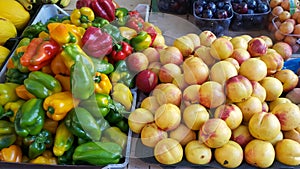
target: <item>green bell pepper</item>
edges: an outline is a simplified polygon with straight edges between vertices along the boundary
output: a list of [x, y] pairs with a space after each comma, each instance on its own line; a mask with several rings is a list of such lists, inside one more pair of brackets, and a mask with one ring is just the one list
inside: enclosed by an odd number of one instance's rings
[[69, 112], [68, 113], [64, 121], [66, 126], [74, 135], [84, 139], [86, 140], [99, 141], [102, 133], [100, 127], [95, 119], [91, 114], [91, 113], [86, 110], [85, 108], [79, 107], [75, 107]]
[[122, 83], [130, 88], [133, 88], [134, 86], [134, 79], [135, 75], [134, 74], [129, 71], [131, 70], [129, 70], [125, 60], [119, 60], [115, 65], [115, 69], [110, 75], [110, 77], [112, 84], [117, 83]]
[[82, 99], [83, 100], [87, 99], [93, 94], [95, 89], [93, 77], [86, 66], [80, 61], [76, 61], [71, 67], [70, 79], [71, 89], [72, 93], [74, 98]]
[[15, 129], [17, 134], [22, 137], [25, 137], [29, 135], [36, 135], [40, 133], [43, 127], [45, 119], [45, 111], [43, 108], [43, 99], [33, 98], [29, 100], [28, 100], [24, 103], [22, 105], [19, 109], [16, 115], [14, 123]]
[[101, 28], [105, 25], [110, 23], [108, 20], [101, 17], [95, 17], [95, 18], [92, 22], [92, 26], [99, 28]]
[[32, 24], [26, 27], [22, 34], [22, 37], [24, 37], [32, 39], [38, 37], [39, 33], [43, 31], [46, 32], [48, 32], [48, 30], [45, 24], [44, 25], [41, 21], [39, 22], [35, 23], [37, 24]]
[[73, 144], [72, 145], [67, 151], [66, 150], [62, 156], [58, 156], [57, 159], [59, 165], [71, 165], [73, 164], [73, 160], [72, 157], [75, 149], [77, 145]]
[[5, 120], [0, 120], [0, 150], [4, 148], [8, 147], [13, 144], [16, 140], [17, 136], [15, 132], [14, 125], [12, 122], [9, 122]]
[[93, 165], [101, 166], [111, 164], [117, 164], [120, 160], [122, 156], [122, 147], [116, 143], [112, 142], [88, 142], [83, 144], [82, 144], [77, 147], [76, 148], [73, 155], [73, 159], [75, 162], [84, 162]]
[[43, 99], [55, 93], [61, 92], [62, 91], [62, 87], [59, 81], [52, 76], [52, 75], [45, 73], [41, 71], [32, 71], [34, 72], [30, 72], [28, 78], [24, 80], [24, 84], [26, 89], [32, 94], [38, 98], [39, 98]]
[[129, 11], [125, 8], [119, 7], [120, 8], [116, 8], [115, 13], [115, 15], [117, 19], [116, 18], [117, 22], [117, 25], [120, 26], [124, 26], [126, 23], [129, 17], [128, 14]]
[[24, 105], [25, 101], [26, 100], [20, 99], [14, 102], [9, 102], [4, 105], [4, 111], [7, 117], [9, 117], [9, 120], [12, 122], [14, 122], [15, 117], [17, 113], [17, 112], [22, 105], [23, 103]]
[[19, 85], [19, 84], [8, 82], [4, 83], [1, 83], [0, 86], [0, 105], [4, 106], [6, 103], [18, 100], [19, 98], [16, 93], [15, 90]]
[[117, 44], [125, 39], [121, 34], [121, 33], [118, 27], [115, 26], [111, 24], [107, 24], [105, 25], [100, 29], [107, 33], [111, 35], [110, 36], [114, 39], [113, 42], [115, 44]]
[[74, 141], [74, 137], [72, 133], [68, 129], [65, 125], [65, 123], [60, 123], [56, 130], [55, 138], [54, 139], [53, 152], [55, 156], [62, 156], [66, 151], [70, 149]]
[[124, 150], [126, 146], [127, 140], [127, 134], [126, 134], [123, 132], [117, 127], [113, 126], [114, 127], [111, 127], [107, 129], [103, 132], [103, 136], [102, 139], [106, 141], [114, 142], [120, 145], [122, 148]]
[[13, 64], [15, 68], [17, 68], [20, 72], [27, 73], [29, 72], [28, 67], [24, 66], [20, 63], [20, 58], [23, 56], [24, 52], [25, 51], [18, 51], [18, 48], [24, 46], [28, 46], [31, 40], [32, 39], [28, 38], [25, 37], [21, 39], [16, 49], [16, 50], [11, 58]]
[[141, 51], [147, 48], [151, 45], [152, 41], [152, 39], [150, 35], [145, 31], [141, 31], [137, 34], [138, 35], [134, 37], [130, 40], [130, 44], [135, 50], [136, 51]]
[[106, 74], [107, 75], [114, 71], [114, 66], [106, 60], [101, 59], [92, 57], [91, 58], [94, 64], [95, 68], [96, 71], [102, 73]]
[[10, 68], [6, 71], [5, 76], [6, 82], [9, 82], [19, 84], [23, 84], [24, 80], [27, 78], [29, 73], [27, 72], [28, 73], [24, 73], [20, 71], [18, 70], [20, 69], [14, 68]]
[[36, 135], [30, 135], [24, 138], [23, 141], [24, 145], [29, 146], [28, 149], [28, 157], [31, 159], [33, 159], [40, 155], [48, 148], [52, 145], [53, 141], [53, 139], [51, 133], [47, 130], [43, 129], [41, 132]]

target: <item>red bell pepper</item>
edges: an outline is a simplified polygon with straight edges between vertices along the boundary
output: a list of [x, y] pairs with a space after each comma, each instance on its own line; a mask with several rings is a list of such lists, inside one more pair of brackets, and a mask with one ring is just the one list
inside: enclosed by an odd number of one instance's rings
[[148, 33], [151, 37], [152, 42], [151, 42], [150, 46], [151, 46], [155, 39], [157, 35], [157, 31], [155, 30], [154, 25], [148, 22], [144, 22], [143, 25], [143, 26], [142, 30]]
[[133, 52], [133, 49], [127, 42], [121, 41], [121, 45], [119, 45], [119, 44], [115, 46], [116, 50], [115, 48], [111, 53], [111, 58], [112, 58], [114, 62], [116, 62], [120, 60], [123, 60]]
[[110, 22], [114, 20], [115, 20], [115, 6], [112, 0], [93, 0], [91, 3], [91, 7], [93, 10], [96, 16], [98, 16], [108, 20]]
[[126, 26], [135, 30], [138, 32], [142, 30], [143, 28], [144, 19], [140, 16], [138, 12], [129, 12], [129, 14], [130, 18], [128, 20], [126, 24]]
[[79, 9], [83, 7], [91, 7], [91, 4], [92, 0], [77, 0], [76, 4], [76, 8]]
[[90, 26], [85, 32], [82, 38], [82, 42], [83, 44], [82, 48], [84, 52], [85, 52], [90, 56], [97, 57], [95, 58], [103, 57], [108, 54], [111, 53], [112, 49], [112, 37], [108, 33], [101, 31], [101, 29], [96, 27]]
[[27, 48], [27, 49], [20, 59], [21, 66], [22, 65], [28, 67], [29, 70], [32, 71], [40, 70], [41, 68], [50, 63], [52, 59], [57, 55], [60, 50], [60, 46], [57, 42], [52, 39], [48, 40], [45, 40], [41, 38], [36, 38], [32, 39]]

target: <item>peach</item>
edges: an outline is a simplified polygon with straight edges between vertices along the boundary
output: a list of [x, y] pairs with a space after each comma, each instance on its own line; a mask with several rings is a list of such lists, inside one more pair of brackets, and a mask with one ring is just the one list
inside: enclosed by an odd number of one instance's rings
[[183, 148], [180, 143], [176, 140], [171, 138], [166, 138], [161, 140], [155, 145], [154, 150], [154, 156], [155, 158], [159, 163], [169, 165], [179, 163], [183, 158]]
[[284, 138], [289, 139], [291, 139], [298, 142], [299, 144], [300, 142], [300, 126], [299, 126], [294, 129], [286, 131], [283, 131], [283, 134]]
[[232, 130], [238, 127], [241, 123], [243, 119], [243, 115], [242, 112], [239, 107], [234, 104], [226, 103], [228, 104], [224, 104], [217, 107], [214, 112], [214, 116], [215, 118], [219, 118], [225, 121], [228, 127]]
[[154, 117], [152, 113], [148, 110], [144, 108], [138, 108], [131, 112], [128, 118], [128, 124], [130, 129], [135, 133], [141, 133], [142, 130], [145, 125], [154, 121]]
[[241, 75], [237, 75], [228, 79], [225, 84], [225, 92], [228, 99], [233, 102], [240, 102], [245, 100], [250, 97], [253, 91], [252, 85], [250, 81], [245, 77]]
[[277, 160], [282, 163], [291, 166], [299, 166], [300, 164], [300, 143], [290, 139], [284, 139], [280, 141], [275, 145], [276, 159]]
[[265, 89], [266, 91], [266, 97], [265, 101], [273, 101], [280, 97], [283, 91], [283, 87], [281, 82], [276, 78], [275, 77], [267, 76], [259, 82]]
[[247, 50], [248, 44], [248, 43], [245, 38], [244, 38], [240, 36], [237, 36], [233, 37], [230, 41], [232, 44], [234, 48], [234, 49], [238, 49], [239, 48]]
[[[228, 168], [235, 168], [241, 165], [243, 161], [243, 155], [244, 155], [242, 147], [237, 143], [233, 141], [230, 140], [230, 141], [221, 147], [215, 149], [214, 154], [214, 156], [217, 162], [222, 166]], [[231, 155], [228, 155], [229, 154]]]
[[254, 139], [252, 135], [251, 135], [249, 131], [248, 126], [241, 124], [241, 125], [236, 128], [237, 129], [232, 130], [232, 134], [231, 139], [232, 140], [236, 142], [242, 147], [244, 148], [250, 141]]
[[173, 43], [173, 46], [177, 47], [180, 51], [182, 53], [183, 57], [187, 57], [193, 53], [194, 49], [195, 49], [194, 44], [191, 38], [190, 37], [185, 35], [175, 39]]
[[[273, 49], [279, 54], [281, 55], [284, 60], [285, 60], [289, 59], [292, 55], [292, 49], [290, 45], [288, 43], [284, 42], [278, 42], [274, 44], [272, 48]], [[287, 38], [290, 36], [285, 37]]]
[[273, 139], [267, 141], [269, 141], [274, 147], [276, 144], [276, 143], [283, 139], [283, 133], [281, 130], [278, 135]]
[[269, 102], [269, 111], [272, 111], [274, 108], [275, 107], [280, 104], [285, 103], [291, 103], [291, 100], [287, 98], [283, 97], [280, 97], [278, 98], [273, 101]]
[[262, 112], [262, 103], [257, 97], [251, 96], [249, 98], [244, 101], [236, 103], [236, 104], [240, 109], [242, 112], [243, 118], [243, 122], [248, 123], [252, 116], [257, 113]]
[[244, 153], [245, 161], [249, 164], [253, 166], [261, 168], [265, 168], [270, 167], [273, 163], [275, 159], [275, 150], [273, 146], [270, 142], [257, 139], [253, 139], [247, 144], [244, 150]]
[[158, 62], [160, 59], [160, 55], [158, 51], [156, 51], [158, 50], [152, 47], [149, 47], [141, 52], [144, 54], [145, 54], [148, 59], [149, 63], [156, 62]]
[[[159, 83], [154, 89], [150, 95], [151, 96], [155, 96], [158, 103], [160, 105], [168, 103], [171, 103], [177, 105], [178, 107], [181, 103], [182, 92], [181, 91], [175, 84], [171, 83]], [[173, 97], [170, 97], [171, 96]]]
[[194, 56], [197, 57], [201, 58], [203, 61], [207, 66], [212, 66], [215, 62], [216, 64], [216, 60], [215, 58], [211, 56], [210, 51], [210, 47], [204, 46], [205, 45], [200, 45], [196, 50], [195, 48]]
[[290, 4], [289, 0], [283, 0], [280, 5], [282, 6], [285, 11], [289, 11], [290, 9]]
[[180, 110], [176, 105], [169, 103], [165, 104], [164, 104], [157, 108], [156, 112], [155, 110], [154, 118], [155, 124], [160, 128], [165, 131], [170, 131], [176, 129], [180, 124], [181, 118], [181, 114]]
[[160, 61], [163, 65], [169, 63], [173, 63], [177, 65], [179, 65], [183, 62], [183, 58], [182, 54], [178, 48], [174, 46], [169, 46], [163, 49], [159, 50], [160, 57]]
[[269, 4], [272, 9], [273, 9], [278, 6], [280, 6], [283, 0], [270, 0]]
[[175, 84], [179, 89], [183, 91], [187, 86], [190, 86], [185, 82], [184, 78], [184, 74], [182, 73], [180, 74], [176, 74], [175, 77], [174, 77], [172, 82], [171, 83]]
[[281, 6], [277, 6], [272, 9], [272, 14], [276, 16], [279, 16], [280, 13], [284, 11], [284, 10]]
[[264, 87], [262, 86], [261, 85], [259, 82], [255, 81], [251, 81], [252, 87], [253, 87], [253, 91], [251, 95], [252, 96], [256, 97], [263, 103], [265, 101], [266, 95], [266, 91]]
[[143, 144], [144, 145], [148, 147], [155, 147], [155, 146], [159, 141], [168, 137], [168, 133], [159, 128], [158, 127], [153, 121], [152, 123], [146, 124], [143, 128], [141, 132], [141, 141]]
[[184, 146], [188, 143], [193, 140], [196, 140], [196, 132], [192, 130], [185, 125], [184, 124], [180, 124], [177, 128], [171, 131], [170, 130], [169, 137], [174, 139], [178, 141], [179, 141], [179, 143], [183, 146]]
[[299, 108], [296, 104], [286, 102], [288, 103], [283, 103], [276, 106], [275, 106], [271, 112], [272, 113], [279, 119], [281, 125], [281, 129], [282, 131], [286, 131], [294, 129], [299, 126], [300, 126], [300, 112]]
[[261, 38], [266, 42], [268, 48], [271, 48], [273, 45], [273, 41], [270, 37], [265, 35], [258, 36]]
[[202, 31], [199, 35], [200, 40], [200, 44], [205, 46], [210, 47], [212, 43], [215, 39], [217, 39], [216, 35], [212, 32], [208, 30], [204, 30], [206, 31]]
[[143, 108], [148, 110], [154, 115], [155, 112], [158, 107], [160, 106], [157, 101], [155, 96], [147, 96], [147, 97], [143, 99], [141, 103], [140, 108]]
[[288, 69], [284, 69], [277, 71], [274, 75], [274, 77], [278, 79], [283, 85], [283, 92], [288, 92], [292, 90], [297, 86], [299, 79], [297, 74], [295, 74], [292, 70]]
[[248, 43], [248, 49], [247, 49], [251, 56], [252, 57], [257, 57], [265, 54], [267, 50], [267, 48], [268, 48], [266, 43], [262, 38], [256, 37], [254, 38], [252, 38]]
[[295, 104], [300, 104], [300, 88], [298, 87], [295, 88], [287, 93], [285, 97]]
[[[267, 75], [267, 66], [264, 61], [261, 60], [257, 58], [250, 58], [246, 60], [240, 65], [239, 74], [244, 76], [250, 80], [253, 81], [259, 81], [266, 77]], [[252, 71], [249, 71], [250, 70]]]
[[227, 61], [233, 64], [237, 71], [239, 70], [240, 66], [237, 60], [231, 57], [224, 59], [224, 61]]
[[190, 85], [195, 84], [201, 84], [208, 80], [209, 74], [209, 69], [207, 65], [203, 62], [203, 60], [197, 57], [191, 56], [193, 57], [186, 58], [183, 63], [182, 67], [185, 81], [186, 81], [186, 83]]
[[185, 147], [185, 156], [187, 161], [193, 164], [197, 164], [202, 165], [210, 163], [210, 162], [212, 158], [212, 152], [211, 148], [210, 148], [203, 143], [201, 143], [197, 140], [192, 140], [194, 141], [190, 141]]
[[277, 52], [267, 52], [267, 53], [261, 56], [260, 55], [260, 59], [264, 62], [265, 62], [265, 63], [267, 67], [267, 74], [268, 76], [273, 74], [282, 69], [283, 68], [284, 60], [281, 55]]
[[253, 137], [262, 140], [266, 140], [266, 141], [274, 139], [280, 132], [281, 127], [280, 122], [274, 114], [270, 113], [263, 112], [259, 112], [259, 113], [252, 114], [254, 115], [250, 118], [248, 125], [249, 131]]
[[143, 70], [147, 69], [147, 68], [149, 64], [148, 58], [147, 57], [144, 53], [140, 52], [136, 52], [134, 53], [133, 53], [128, 56], [127, 55], [126, 62], [128, 67], [131, 72], [132, 70], [132, 72], [137, 74], [138, 73]]
[[234, 50], [231, 56], [229, 56], [237, 60], [239, 64], [239, 65], [243, 63], [243, 62], [251, 57], [249, 51], [248, 53], [247, 49], [237, 48], [239, 49], [234, 49]]
[[294, 24], [292, 22], [288, 22], [287, 20], [283, 22], [279, 27], [280, 32], [284, 34], [289, 34], [293, 32], [294, 28]]
[[220, 37], [221, 38], [217, 38], [211, 45], [210, 53], [212, 56], [213, 57], [218, 60], [222, 60], [227, 58], [231, 56], [233, 52], [234, 48], [233, 49], [233, 44], [228, 39]]
[[224, 92], [223, 86], [220, 83], [212, 81], [206, 81], [208, 82], [204, 82], [200, 87], [199, 92], [199, 100], [200, 104], [201, 104], [207, 108], [215, 108], [222, 104], [226, 101], [226, 96]]
[[202, 125], [209, 119], [209, 114], [205, 107], [199, 104], [192, 104], [190, 105], [185, 107], [185, 108], [183, 111], [183, 115], [182, 115], [183, 120], [187, 127], [193, 130], [199, 130]]
[[229, 128], [224, 120], [217, 118], [212, 118], [208, 120], [202, 125], [202, 126], [199, 131], [199, 140], [201, 141], [209, 147], [212, 148], [216, 148], [221, 147], [226, 144], [229, 140], [231, 136], [231, 129]]
[[192, 41], [195, 49], [199, 47], [200, 45], [200, 39], [199, 35], [198, 35], [194, 33], [189, 33], [185, 35], [188, 36]]
[[288, 19], [291, 18], [291, 15], [289, 11], [285, 10], [279, 14], [278, 17], [281, 23], [282, 22], [283, 22]]
[[158, 76], [158, 74], [162, 65], [161, 62], [151, 62], [148, 66], [148, 68], [147, 69], [153, 72]]
[[283, 38], [287, 37], [283, 34], [281, 32], [278, 28], [274, 33], [274, 37], [276, 41], [281, 41], [285, 39]]
[[247, 43], [252, 39], [252, 36], [248, 34], [239, 35], [241, 36], [241, 37], [245, 39]]
[[186, 106], [188, 106], [192, 104], [199, 103], [200, 99], [199, 96], [199, 92], [201, 85], [196, 84], [194, 85], [190, 85], [184, 89], [182, 97], [183, 104]]
[[159, 71], [158, 75], [160, 82], [167, 83], [168, 83], [172, 82], [174, 78], [182, 73], [181, 70], [181, 68], [177, 65], [173, 63], [168, 63], [166, 64], [161, 66], [160, 70]]
[[231, 63], [227, 61], [223, 60], [216, 63], [212, 66], [210, 70], [210, 74], [209, 77], [211, 81], [214, 81], [219, 83], [223, 85], [228, 79], [232, 77], [237, 75], [238, 73], [235, 66]]

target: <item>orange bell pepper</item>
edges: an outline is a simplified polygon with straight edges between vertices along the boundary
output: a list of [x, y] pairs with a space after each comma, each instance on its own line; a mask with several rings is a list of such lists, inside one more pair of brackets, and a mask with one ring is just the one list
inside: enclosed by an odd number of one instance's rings
[[22, 151], [20, 147], [21, 146], [15, 145], [13, 144], [6, 148], [3, 148], [0, 152], [0, 161], [11, 162], [21, 162], [22, 160]]
[[63, 119], [71, 109], [77, 106], [79, 106], [78, 105], [80, 101], [79, 99], [75, 99], [70, 91], [67, 91], [63, 92], [55, 93], [45, 98], [45, 99], [43, 103], [43, 108], [48, 111], [46, 112], [48, 117], [56, 121], [59, 121]]
[[65, 64], [62, 58], [60, 53], [58, 54], [57, 54], [53, 60], [51, 62], [50, 67], [52, 71], [55, 75], [59, 74], [66, 75], [70, 75], [70, 71]]
[[70, 91], [71, 89], [70, 76], [65, 76], [60, 74], [56, 74], [58, 75], [55, 75], [55, 79], [57, 79], [60, 83], [62, 86], [63, 91]]
[[56, 130], [58, 126], [58, 121], [52, 120], [54, 119], [46, 118], [44, 124], [43, 129], [44, 129], [48, 131], [53, 134], [57, 133], [56, 132]]
[[18, 97], [25, 100], [28, 100], [32, 98], [37, 98], [27, 90], [24, 84], [19, 86], [15, 89], [15, 90]]
[[110, 80], [106, 74], [98, 72], [96, 72], [95, 75], [94, 79], [95, 83], [94, 82], [95, 87], [95, 91], [96, 93], [109, 94], [112, 89], [112, 85]]
[[36, 164], [44, 164], [53, 165], [57, 165], [57, 159], [50, 150], [47, 150], [43, 152], [41, 156], [39, 156], [36, 158], [29, 161], [29, 163]]

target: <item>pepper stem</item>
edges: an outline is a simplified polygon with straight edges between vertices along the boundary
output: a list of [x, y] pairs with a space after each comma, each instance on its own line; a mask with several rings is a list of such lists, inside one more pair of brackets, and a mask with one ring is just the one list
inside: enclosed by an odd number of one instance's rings
[[54, 114], [55, 110], [52, 106], [49, 106], [47, 111], [51, 114]]

